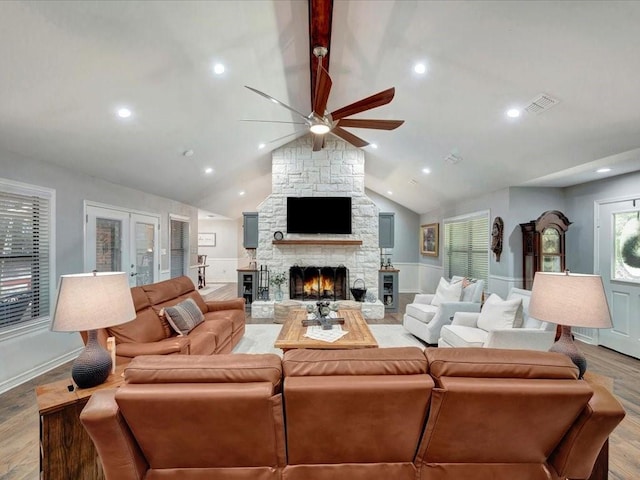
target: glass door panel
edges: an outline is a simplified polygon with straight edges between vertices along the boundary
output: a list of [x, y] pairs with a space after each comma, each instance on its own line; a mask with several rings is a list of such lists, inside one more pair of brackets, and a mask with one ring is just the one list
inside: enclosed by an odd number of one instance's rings
[[145, 223], [136, 221], [134, 227], [135, 234], [134, 239], [135, 258], [136, 284], [138, 286], [153, 283], [156, 281], [154, 273], [154, 265], [157, 263], [154, 261], [155, 251], [155, 236], [156, 226], [151, 223]]

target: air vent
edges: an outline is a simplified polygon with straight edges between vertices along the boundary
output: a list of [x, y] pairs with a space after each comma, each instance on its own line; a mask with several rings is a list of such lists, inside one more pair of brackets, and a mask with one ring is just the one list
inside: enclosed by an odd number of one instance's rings
[[539, 114], [551, 108], [559, 103], [561, 101], [545, 94], [541, 94], [532, 100], [524, 109], [527, 113]]
[[462, 160], [462, 158], [452, 153], [453, 154], [451, 154], [445, 158], [445, 162], [451, 165], [454, 165], [460, 163]]

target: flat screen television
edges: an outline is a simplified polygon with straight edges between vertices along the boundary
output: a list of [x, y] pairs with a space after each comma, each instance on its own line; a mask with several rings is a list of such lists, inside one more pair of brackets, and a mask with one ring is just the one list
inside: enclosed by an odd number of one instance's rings
[[287, 197], [287, 233], [312, 234], [352, 234], [352, 213], [350, 197]]

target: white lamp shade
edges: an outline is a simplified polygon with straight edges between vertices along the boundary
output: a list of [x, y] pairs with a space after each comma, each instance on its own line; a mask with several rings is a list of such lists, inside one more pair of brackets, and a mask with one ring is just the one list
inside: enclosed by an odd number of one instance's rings
[[539, 320], [569, 326], [595, 328], [609, 328], [613, 325], [601, 277], [598, 275], [536, 272], [534, 279], [529, 307], [529, 315]]
[[128, 281], [127, 273], [121, 272], [99, 272], [93, 273], [66, 275], [61, 275], [59, 284], [57, 300], [51, 327], [52, 331], [82, 331], [108, 327], [128, 322], [134, 319], [136, 314]]

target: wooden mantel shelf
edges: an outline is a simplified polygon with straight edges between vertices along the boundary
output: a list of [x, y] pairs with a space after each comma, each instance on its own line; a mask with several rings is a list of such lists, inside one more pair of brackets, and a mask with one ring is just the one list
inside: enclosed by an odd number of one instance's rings
[[314, 245], [323, 246], [358, 246], [363, 244], [362, 240], [351, 240], [329, 239], [291, 239], [289, 240], [273, 240], [272, 243], [274, 245]]

